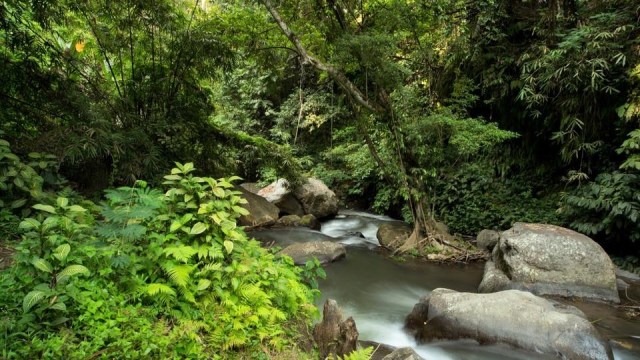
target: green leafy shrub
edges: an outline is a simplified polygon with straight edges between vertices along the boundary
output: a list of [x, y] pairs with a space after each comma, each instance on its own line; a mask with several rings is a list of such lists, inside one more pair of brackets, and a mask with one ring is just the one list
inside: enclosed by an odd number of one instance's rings
[[[39, 358], [43, 357], [80, 359], [91, 358], [217, 358], [221, 352], [238, 351], [260, 352], [265, 349], [281, 350], [295, 338], [296, 326], [307, 323], [318, 311], [311, 302], [316, 292], [300, 281], [303, 269], [295, 267], [291, 258], [273, 255], [249, 238], [236, 224], [237, 218], [246, 211], [240, 206], [244, 201], [230, 182], [236, 179], [217, 179], [193, 176], [193, 164], [179, 164], [165, 178], [166, 192], [150, 188], [141, 180], [134, 186], [108, 190], [101, 208], [85, 201], [60, 196], [51, 204], [34, 204], [35, 215], [20, 222], [23, 238], [17, 247], [16, 264], [0, 274], [0, 353], [3, 358]], [[311, 265], [304, 276], [313, 281], [321, 273]]]
[[494, 175], [487, 164], [477, 163], [462, 167], [445, 177], [439, 179], [436, 192], [436, 210], [437, 218], [445, 222], [452, 232], [475, 236], [481, 229], [507, 229], [515, 222], [524, 222], [547, 223], [562, 225], [562, 220], [556, 213], [559, 197], [551, 193], [547, 193], [542, 186], [527, 178], [502, 179]]

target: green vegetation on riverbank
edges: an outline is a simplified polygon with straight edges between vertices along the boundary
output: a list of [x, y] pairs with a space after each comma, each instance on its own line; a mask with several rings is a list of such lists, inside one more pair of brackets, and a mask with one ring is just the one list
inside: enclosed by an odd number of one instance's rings
[[294, 183], [311, 174], [325, 181], [346, 203], [413, 222], [412, 244], [436, 251], [447, 247], [447, 239], [437, 235], [436, 220], [447, 224], [451, 233], [473, 235], [483, 228], [506, 229], [515, 221], [542, 222], [568, 226], [592, 237], [629, 266], [637, 264], [640, 236], [640, 10], [635, 0], [522, 1], [518, 0], [437, 0], [426, 3], [393, 0], [259, 1], [160, 0], [148, 1], [67, 1], [11, 0], [0, 3], [0, 249], [16, 247], [15, 264], [2, 272], [1, 310], [2, 356], [7, 357], [42, 356], [109, 357], [110, 351], [153, 357], [207, 357], [223, 350], [266, 354], [294, 341], [295, 326], [307, 324], [313, 309], [309, 304], [314, 292], [300, 281], [300, 269], [260, 248], [236, 226], [240, 199], [231, 186], [233, 175], [264, 184], [282, 176]]

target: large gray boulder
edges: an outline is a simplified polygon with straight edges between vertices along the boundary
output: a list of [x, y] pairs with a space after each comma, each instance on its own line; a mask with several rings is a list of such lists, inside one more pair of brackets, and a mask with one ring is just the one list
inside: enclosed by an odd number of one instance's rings
[[476, 240], [476, 245], [479, 249], [484, 251], [491, 252], [495, 246], [498, 242], [500, 237], [500, 233], [498, 231], [485, 229], [478, 233]]
[[495, 343], [504, 343], [527, 350], [558, 356], [565, 359], [580, 360], [592, 359], [597, 360], [605, 360], [614, 359], [608, 342], [602, 338], [594, 327], [577, 308], [549, 301], [524, 291], [510, 290], [488, 294], [462, 293], [447, 289], [439, 288], [416, 304], [412, 312], [406, 319], [406, 327], [420, 343], [440, 339], [473, 339], [482, 344]]
[[293, 215], [302, 216], [306, 213], [303, 207], [293, 194], [291, 190], [289, 182], [285, 179], [279, 179], [259, 190], [257, 194], [267, 199], [271, 203], [278, 207], [281, 213], [287, 215]]
[[259, 183], [243, 183], [239, 185], [241, 187], [252, 193], [256, 194], [260, 191], [261, 187], [257, 184]]
[[387, 222], [380, 225], [377, 232], [376, 236], [380, 245], [390, 250], [395, 250], [404, 244], [407, 239], [414, 229], [408, 224], [403, 222], [397, 221], [393, 222]]
[[250, 214], [241, 216], [238, 221], [238, 224], [242, 226], [264, 226], [273, 224], [278, 219], [279, 211], [277, 207], [266, 200], [266, 199], [251, 192], [242, 187], [236, 187], [242, 194], [241, 196], [247, 200], [247, 204], [243, 204], [242, 207], [247, 210]]
[[291, 257], [296, 265], [303, 265], [310, 259], [317, 258], [321, 264], [333, 262], [346, 256], [346, 249], [344, 245], [330, 241], [312, 241], [314, 242], [295, 243], [284, 248], [280, 253]]
[[574, 231], [553, 225], [516, 223], [512, 228], [500, 234], [500, 238], [492, 253], [492, 258], [485, 266], [485, 272], [478, 292], [494, 292], [509, 289], [525, 290], [540, 295], [552, 295], [618, 303], [619, 299], [616, 283], [615, 267], [609, 257], [600, 246], [588, 237]]
[[338, 211], [338, 200], [336, 194], [332, 191], [321, 181], [315, 178], [308, 178], [306, 182], [297, 188], [294, 193], [295, 196], [302, 205], [305, 213], [314, 215], [318, 219], [324, 218], [330, 216], [336, 215]]

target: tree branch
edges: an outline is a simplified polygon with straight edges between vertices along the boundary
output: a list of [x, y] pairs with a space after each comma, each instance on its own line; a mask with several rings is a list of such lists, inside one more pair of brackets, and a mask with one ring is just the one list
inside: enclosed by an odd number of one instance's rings
[[372, 112], [381, 113], [386, 110], [377, 104], [371, 102], [341, 71], [330, 65], [326, 64], [314, 57], [308, 54], [306, 50], [302, 45], [299, 39], [283, 20], [278, 12], [272, 4], [270, 0], [260, 0], [267, 9], [282, 31], [294, 46], [297, 52], [302, 58], [304, 63], [308, 63], [317, 69], [328, 73], [331, 78], [335, 81], [359, 104]]

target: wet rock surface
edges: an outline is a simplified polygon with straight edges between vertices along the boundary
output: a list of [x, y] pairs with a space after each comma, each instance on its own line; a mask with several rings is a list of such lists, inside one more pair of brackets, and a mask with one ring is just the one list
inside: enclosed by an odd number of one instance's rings
[[616, 283], [615, 267], [609, 257], [600, 246], [587, 236], [568, 229], [552, 225], [517, 223], [512, 228], [501, 233], [499, 240], [492, 252], [492, 259], [486, 263], [483, 279], [479, 287], [479, 292], [492, 292], [510, 289], [526, 290], [539, 295], [551, 295], [617, 303], [619, 299]]
[[241, 216], [238, 221], [239, 225], [244, 226], [258, 226], [273, 225], [278, 218], [279, 209], [262, 197], [251, 192], [242, 187], [236, 187], [242, 193], [242, 197], [247, 200], [247, 204], [243, 204], [242, 207], [247, 210], [250, 214]]
[[296, 243], [285, 247], [280, 253], [291, 257], [296, 265], [303, 265], [310, 259], [317, 258], [321, 264], [329, 263], [340, 259], [346, 256], [346, 249], [344, 245], [329, 241], [320, 241], [316, 242]]
[[313, 337], [317, 344], [321, 359], [325, 359], [331, 355], [339, 357], [343, 357], [357, 349], [357, 342], [359, 334], [355, 322], [351, 316], [343, 321], [343, 314], [336, 301], [331, 299], [327, 299], [323, 307], [323, 317], [322, 321], [314, 326], [313, 333]]
[[377, 232], [376, 236], [381, 246], [391, 250], [395, 250], [404, 244], [404, 243], [411, 233], [413, 229], [409, 224], [403, 222], [397, 221], [386, 223], [380, 225]]
[[563, 358], [579, 360], [586, 359], [613, 359], [612, 351], [607, 341], [603, 339], [594, 327], [577, 308], [552, 302], [527, 292], [511, 290], [488, 294], [463, 293], [441, 288], [437, 288], [415, 305], [413, 310], [406, 320], [405, 325], [419, 342], [426, 342], [438, 339], [474, 339], [482, 344], [505, 343], [519, 348], [558, 356]]

